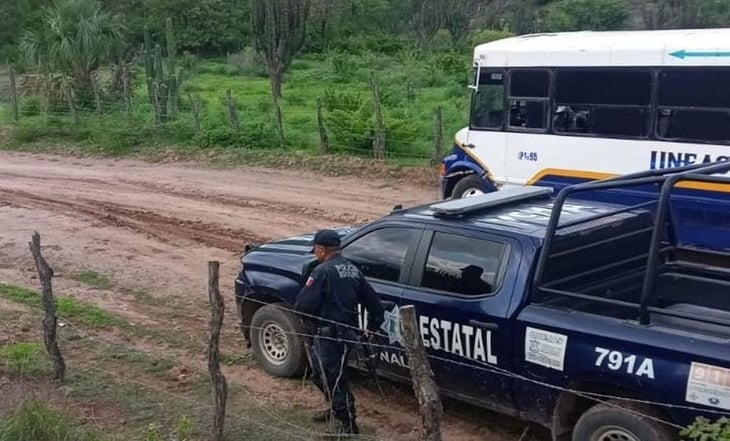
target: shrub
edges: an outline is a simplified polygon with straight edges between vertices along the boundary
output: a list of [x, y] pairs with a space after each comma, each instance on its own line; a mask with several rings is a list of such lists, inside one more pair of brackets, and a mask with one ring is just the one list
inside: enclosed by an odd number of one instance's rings
[[730, 418], [724, 417], [720, 418], [714, 423], [707, 419], [699, 416], [694, 423], [682, 431], [680, 435], [686, 440], [699, 441], [730, 441]]
[[14, 374], [21, 375], [33, 375], [45, 371], [49, 365], [44, 356], [44, 352], [42, 347], [39, 343], [33, 342], [19, 342], [0, 347], [0, 360], [8, 371]]
[[193, 142], [199, 147], [204, 149], [221, 148], [234, 148], [265, 149], [274, 147], [279, 144], [272, 142], [272, 136], [275, 132], [273, 125], [260, 122], [256, 122], [243, 125], [239, 133], [230, 128], [223, 126], [203, 129], [193, 137]]
[[265, 63], [262, 56], [257, 53], [255, 49], [251, 47], [246, 47], [241, 50], [233, 54], [229, 55], [227, 60], [228, 64], [235, 68], [238, 75], [242, 75], [260, 77], [267, 77], [267, 73], [265, 67]]
[[0, 424], [0, 441], [100, 441], [104, 439], [98, 434], [83, 429], [76, 424], [71, 417], [39, 401], [27, 401], [8, 419]]

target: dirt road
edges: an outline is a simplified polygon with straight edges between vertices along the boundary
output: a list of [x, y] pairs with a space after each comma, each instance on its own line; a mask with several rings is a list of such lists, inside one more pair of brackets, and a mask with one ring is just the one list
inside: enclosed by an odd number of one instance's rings
[[[0, 152], [0, 280], [35, 288], [34, 267], [26, 246], [34, 229], [42, 233], [45, 252], [57, 272], [56, 287], [66, 293], [126, 316], [131, 322], [166, 326], [186, 332], [194, 339], [205, 339], [207, 322], [206, 261], [213, 259], [221, 261], [221, 285], [228, 300], [232, 298], [232, 281], [239, 268], [238, 257], [245, 243], [292, 235], [324, 227], [360, 223], [384, 215], [395, 203], [407, 205], [438, 198], [437, 188], [422, 188], [345, 178], [327, 178], [302, 172], [245, 168], [222, 170], [196, 167], [192, 164], [150, 164], [131, 160], [81, 159]], [[417, 422], [414, 400], [407, 398], [384, 401], [362, 389], [359, 405], [364, 423], [378, 428], [378, 434], [385, 439], [409, 439]], [[244, 382], [269, 401], [295, 401], [310, 406], [319, 403], [313, 389], [270, 377], [256, 368], [246, 365], [228, 370], [233, 381]], [[445, 434], [448, 440], [508, 440], [479, 423], [449, 414]], [[97, 290], [74, 280], [73, 275], [85, 270], [109, 275], [112, 287]], [[232, 320], [228, 320], [229, 336], [236, 334]], [[228, 343], [240, 345], [240, 339], [231, 336]], [[170, 322], [171, 310], [177, 319]]]

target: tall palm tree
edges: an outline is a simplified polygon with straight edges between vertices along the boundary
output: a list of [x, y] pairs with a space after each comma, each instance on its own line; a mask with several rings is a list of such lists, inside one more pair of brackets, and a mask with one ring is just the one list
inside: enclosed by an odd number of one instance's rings
[[45, 73], [56, 72], [71, 78], [77, 88], [90, 91], [93, 85], [92, 77], [97, 68], [107, 61], [115, 48], [123, 42], [123, 27], [116, 17], [105, 12], [96, 0], [54, 0], [52, 5], [44, 9], [42, 26], [37, 31], [27, 31], [22, 38], [20, 47], [29, 62], [38, 67], [40, 71]]

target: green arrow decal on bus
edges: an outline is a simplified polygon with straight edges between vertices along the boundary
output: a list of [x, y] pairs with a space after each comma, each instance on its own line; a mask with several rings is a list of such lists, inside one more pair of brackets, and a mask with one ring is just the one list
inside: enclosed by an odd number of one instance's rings
[[691, 57], [730, 57], [730, 51], [699, 51], [695, 52], [684, 50], [681, 50], [670, 53], [671, 56], [678, 58], [683, 59]]

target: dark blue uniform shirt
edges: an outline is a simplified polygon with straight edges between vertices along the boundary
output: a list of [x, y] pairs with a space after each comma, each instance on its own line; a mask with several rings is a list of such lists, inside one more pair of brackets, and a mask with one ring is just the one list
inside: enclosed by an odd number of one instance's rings
[[318, 326], [332, 325], [332, 321], [353, 327], [358, 327], [357, 307], [358, 303], [364, 305], [368, 312], [368, 329], [375, 332], [384, 320], [384, 311], [378, 295], [357, 267], [340, 255], [318, 265], [311, 274], [306, 283], [298, 295], [295, 305], [297, 311], [322, 318]]

